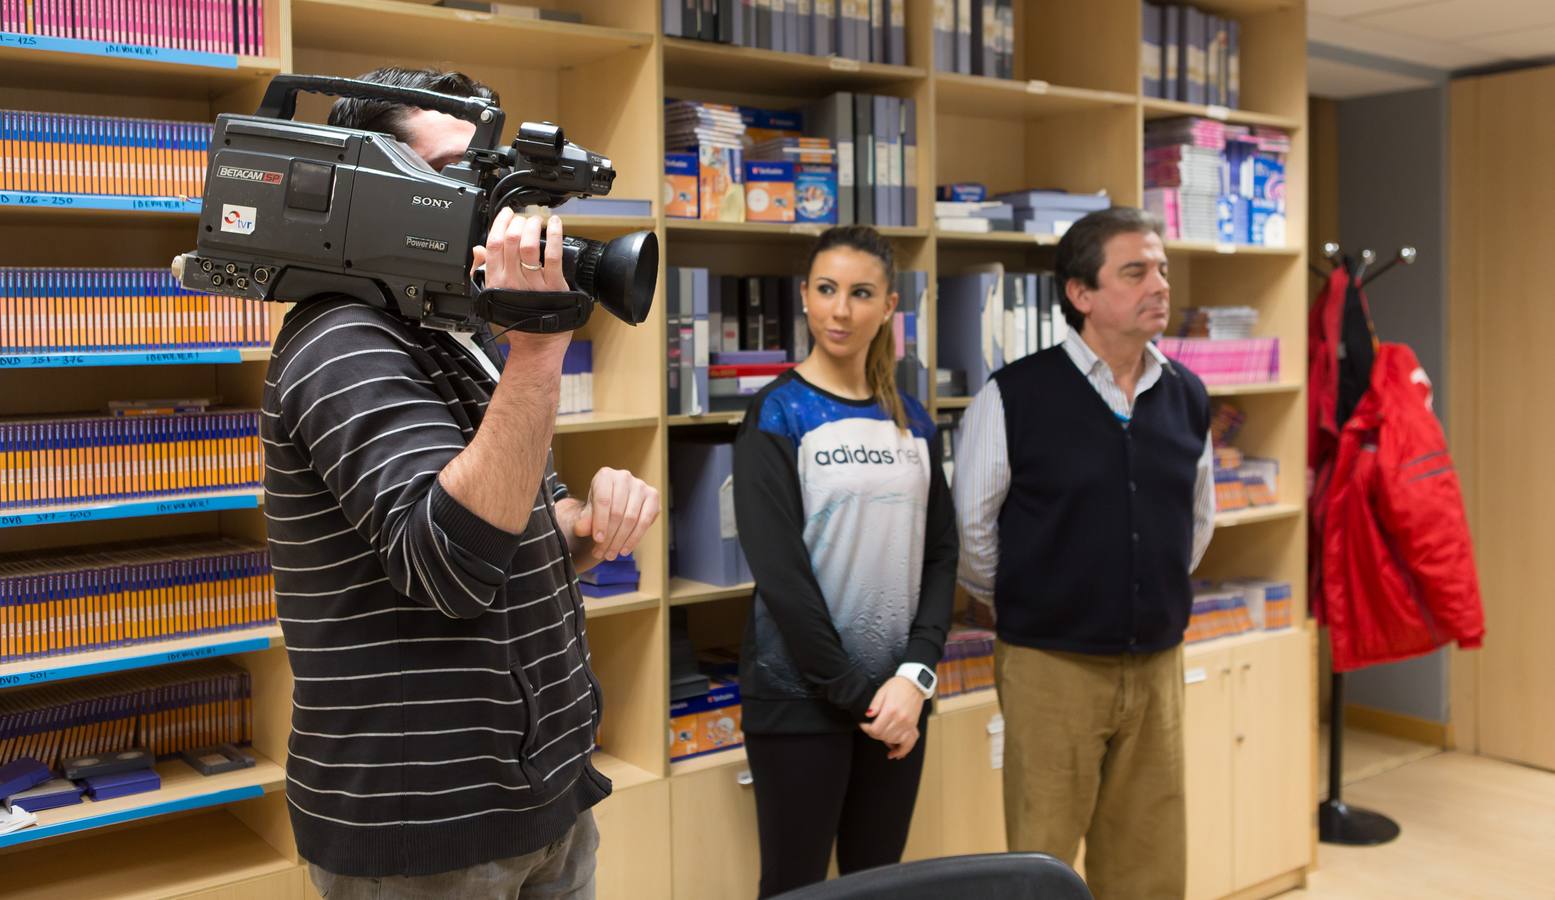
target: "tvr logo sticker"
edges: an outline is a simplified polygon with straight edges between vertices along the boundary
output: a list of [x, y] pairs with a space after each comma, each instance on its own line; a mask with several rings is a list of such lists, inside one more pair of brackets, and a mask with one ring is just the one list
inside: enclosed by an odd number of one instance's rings
[[223, 204], [220, 227], [222, 232], [248, 235], [253, 233], [256, 226], [257, 216], [255, 207], [229, 204]]

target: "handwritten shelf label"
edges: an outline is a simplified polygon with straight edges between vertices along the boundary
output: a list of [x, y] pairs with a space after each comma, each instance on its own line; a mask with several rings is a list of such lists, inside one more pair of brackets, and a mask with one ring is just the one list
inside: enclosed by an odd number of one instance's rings
[[200, 213], [201, 203], [199, 199], [191, 199], [84, 194], [69, 194], [7, 191], [0, 193], [0, 207], [36, 208], [41, 209], [75, 209], [121, 211], [153, 211], [196, 214]]
[[258, 494], [230, 494], [226, 495], [178, 497], [155, 500], [138, 500], [119, 503], [6, 514], [0, 513], [0, 528], [131, 518], [198, 512], [254, 508], [258, 506]]
[[162, 63], [217, 69], [236, 70], [238, 57], [232, 54], [224, 54], [93, 40], [86, 40], [0, 31], [0, 48], [15, 48], [32, 51], [67, 53], [125, 59], [136, 59]]
[[241, 352], [236, 348], [221, 349], [105, 352], [0, 355], [0, 369], [57, 368], [165, 365], [180, 364], [225, 364], [242, 362]]

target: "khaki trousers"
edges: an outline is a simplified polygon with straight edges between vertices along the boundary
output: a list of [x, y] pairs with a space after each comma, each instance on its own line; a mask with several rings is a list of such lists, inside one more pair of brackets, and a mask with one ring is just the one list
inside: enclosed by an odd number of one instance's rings
[[1005, 723], [1004, 786], [1006, 828], [1010, 851], [1046, 852], [1074, 866], [1082, 837], [1086, 843], [1085, 871], [1089, 887], [1098, 900], [1165, 900], [1183, 897], [1186, 885], [1186, 816], [1184, 787], [1183, 668], [1181, 647], [1156, 653], [1100, 656], [1031, 649], [999, 642], [996, 646], [997, 689]]

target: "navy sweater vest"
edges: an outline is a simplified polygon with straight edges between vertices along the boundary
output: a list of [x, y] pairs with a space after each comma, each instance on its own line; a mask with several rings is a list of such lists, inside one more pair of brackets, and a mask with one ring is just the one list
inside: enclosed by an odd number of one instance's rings
[[1180, 366], [1169, 366], [1156, 385], [1136, 398], [1131, 422], [1121, 422], [1060, 346], [1008, 365], [996, 375], [1004, 407], [1012, 481], [999, 517], [999, 560], [995, 589], [998, 635], [1005, 642], [1033, 648], [1096, 654], [1161, 651], [1181, 643], [1191, 607], [1190, 578], [1197, 466], [1204, 449], [1209, 417], [1208, 396], [1200, 380]]

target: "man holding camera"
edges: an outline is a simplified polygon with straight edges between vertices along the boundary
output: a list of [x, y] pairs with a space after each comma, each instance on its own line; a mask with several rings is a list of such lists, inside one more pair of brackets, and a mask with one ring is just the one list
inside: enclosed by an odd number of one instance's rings
[[[263, 397], [266, 508], [279, 614], [296, 683], [286, 791], [299, 850], [320, 893], [328, 897], [501, 896], [593, 897], [596, 835], [590, 808], [610, 793], [610, 782], [589, 763], [601, 710], [600, 688], [590, 669], [576, 570], [633, 550], [659, 513], [658, 492], [624, 470], [600, 469], [584, 502], [569, 498], [548, 458], [567, 334], [506, 333], [507, 361], [496, 355], [490, 334], [452, 335], [349, 298], [325, 296], [293, 308], [276, 342]], [[504, 209], [474, 254], [490, 288], [565, 292], [560, 219], [524, 218]], [[461, 158], [475, 127], [445, 114], [379, 101], [341, 100], [331, 113], [330, 124], [391, 133], [438, 169]], [[456, 73], [384, 69], [363, 80], [495, 100], [489, 89]]]

